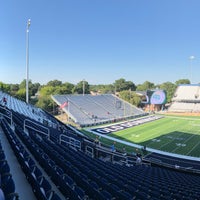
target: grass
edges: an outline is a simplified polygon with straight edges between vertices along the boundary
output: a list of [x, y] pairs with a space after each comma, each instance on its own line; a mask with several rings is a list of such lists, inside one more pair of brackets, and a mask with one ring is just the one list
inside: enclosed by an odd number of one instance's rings
[[[192, 117], [170, 116], [165, 116], [164, 118], [151, 122], [136, 126], [116, 132], [109, 134], [109, 136], [137, 144], [160, 150], [189, 156], [200, 157], [200, 117]], [[101, 143], [102, 142], [108, 145], [112, 145], [112, 141], [106, 139], [102, 139]], [[134, 149], [130, 147], [126, 147], [128, 151], [134, 151]], [[123, 145], [118, 144], [117, 148], [122, 149]], [[90, 138], [95, 136], [88, 133], [87, 134]]]
[[147, 146], [148, 147], [174, 153], [186, 155], [191, 156], [200, 156], [200, 118], [188, 117], [183, 117], [167, 116], [163, 118], [152, 122], [151, 122], [120, 131], [110, 134], [110, 136], [138, 144]]

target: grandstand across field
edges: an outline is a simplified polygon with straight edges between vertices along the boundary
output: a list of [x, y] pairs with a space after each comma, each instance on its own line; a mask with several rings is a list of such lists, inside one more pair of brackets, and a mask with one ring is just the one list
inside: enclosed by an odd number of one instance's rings
[[138, 108], [123, 100], [116, 96], [111, 94], [93, 95], [86, 94], [84, 95], [53, 95], [52, 98], [75, 123], [81, 126], [92, 126], [92, 125], [115, 122], [124, 119], [129, 119], [135, 117], [141, 116], [146, 114], [145, 112]]
[[172, 99], [172, 103], [168, 110], [168, 112], [188, 113], [200, 113], [200, 85], [198, 84], [186, 84], [184, 85], [179, 85], [176, 90]]

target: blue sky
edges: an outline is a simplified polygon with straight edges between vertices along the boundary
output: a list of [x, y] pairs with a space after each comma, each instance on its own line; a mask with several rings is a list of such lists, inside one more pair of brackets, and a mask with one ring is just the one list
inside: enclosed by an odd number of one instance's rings
[[[49, 81], [56, 79], [65, 82], [77, 83], [84, 79], [91, 84], [109, 84], [120, 78], [124, 78], [129, 81], [133, 81], [136, 84], [140, 84], [147, 80], [156, 84], [162, 83], [168, 81], [172, 82], [184, 78], [189, 78], [194, 83], [200, 83], [200, 64], [199, 60], [200, 54], [200, 0], [47, 0], [1, 0], [0, 15], [0, 81], [7, 83], [20, 83], [26, 76], [26, 25], [29, 18], [31, 19], [31, 23], [29, 35], [29, 61], [30, 79], [34, 82], [45, 84]], [[192, 54], [195, 58], [191, 63], [189, 58]]]

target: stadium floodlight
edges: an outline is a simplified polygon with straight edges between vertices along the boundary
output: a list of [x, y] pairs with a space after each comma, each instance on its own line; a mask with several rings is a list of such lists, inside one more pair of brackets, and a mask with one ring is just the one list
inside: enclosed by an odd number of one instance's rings
[[195, 56], [191, 56], [189, 57], [190, 63], [190, 74], [191, 84], [192, 82], [192, 63], [195, 58]]
[[26, 102], [29, 103], [29, 29], [31, 24], [31, 20], [29, 18], [27, 22], [26, 35]]

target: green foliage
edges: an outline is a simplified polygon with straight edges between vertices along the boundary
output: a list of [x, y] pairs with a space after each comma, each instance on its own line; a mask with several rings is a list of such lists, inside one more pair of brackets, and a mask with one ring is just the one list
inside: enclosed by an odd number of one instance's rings
[[[24, 79], [19, 85], [15, 84], [16, 85], [11, 85], [13, 89], [10, 91], [12, 95], [20, 99], [21, 100], [25, 101], [26, 99], [26, 80]], [[29, 101], [31, 96], [35, 96], [35, 95], [40, 87], [40, 84], [38, 83], [34, 83], [34, 85], [30, 79], [29, 82]], [[15, 90], [18, 88], [18, 91]]]
[[40, 87], [40, 85], [41, 84], [37, 83], [32, 84], [32, 82], [29, 86], [29, 89], [31, 96], [34, 96], [38, 91]]
[[170, 82], [166, 82], [164, 83], [159, 86], [161, 88], [159, 89], [166, 90], [167, 94], [167, 102], [171, 102], [171, 100], [173, 96], [177, 86], [174, 84]]
[[85, 94], [89, 94], [90, 92], [89, 85], [87, 81], [83, 80], [81, 81], [73, 88], [72, 93], [83, 94], [84, 93]]
[[50, 97], [51, 96], [41, 96], [43, 97], [39, 98], [38, 103], [37, 101], [36, 106], [41, 108], [47, 111], [48, 112], [52, 112], [53, 108], [53, 102]]
[[133, 91], [129, 90], [127, 90], [119, 92], [119, 97], [133, 105], [137, 106], [139, 105], [141, 101], [139, 96]]
[[70, 83], [67, 82], [63, 84], [60, 83], [62, 82], [55, 80], [57, 81], [51, 81], [46, 85], [45, 85], [40, 88], [38, 101], [37, 101], [36, 105], [41, 108], [47, 110], [45, 111], [51, 112], [53, 109], [53, 102], [51, 98], [51, 95], [60, 94], [71, 94], [74, 87], [74, 85]]
[[135, 91], [136, 87], [134, 83], [130, 81], [127, 81], [123, 78], [116, 80], [114, 84], [114, 85], [116, 92], [121, 92], [119, 91], [127, 90], [132, 89], [130, 90]]
[[0, 90], [4, 92], [9, 93], [10, 89], [10, 85], [8, 84], [6, 84], [2, 82], [0, 82]]
[[62, 85], [62, 81], [56, 80], [51, 80], [53, 81], [49, 81], [47, 84], [47, 86], [53, 86], [51, 87], [61, 86]]
[[10, 90], [11, 94], [15, 95], [14, 94], [19, 90], [19, 85], [17, 84], [11, 84], [10, 86]]
[[113, 84], [103, 85], [105, 84], [102, 84], [98, 85], [90, 85], [90, 91], [97, 92], [101, 94], [106, 94], [109, 93], [107, 94], [114, 93], [115, 92], [115, 88]]
[[181, 79], [175, 82], [175, 83], [177, 86], [181, 84], [190, 84], [190, 80], [188, 79]]
[[26, 99], [26, 89], [25, 88], [21, 88], [16, 92], [15, 96], [16, 94], [17, 98], [23, 101], [27, 100]]
[[137, 87], [137, 91], [145, 91], [151, 89], [155, 89], [155, 87], [154, 83], [148, 82], [150, 81], [146, 81], [142, 84], [139, 84]]
[[[75, 87], [74, 84], [67, 82], [65, 82], [65, 84], [64, 82], [62, 86], [65, 88], [65, 93], [62, 94], [71, 94], [74, 87]], [[63, 92], [64, 92], [64, 91], [63, 90]]]

